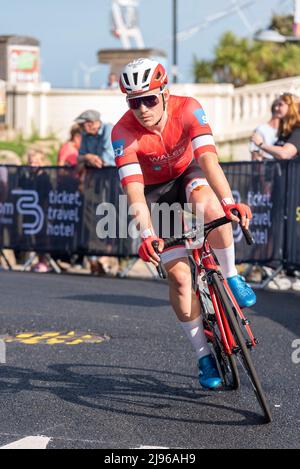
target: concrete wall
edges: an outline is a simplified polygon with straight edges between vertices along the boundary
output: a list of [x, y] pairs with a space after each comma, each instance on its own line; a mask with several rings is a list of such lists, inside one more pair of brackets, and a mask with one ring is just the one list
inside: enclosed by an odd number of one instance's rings
[[[290, 79], [278, 80], [258, 85], [250, 85], [236, 89], [231, 85], [226, 84], [214, 85], [179, 84], [171, 87], [171, 94], [192, 96], [199, 100], [205, 109], [212, 127], [221, 156], [225, 159], [249, 159], [248, 140], [254, 128], [259, 124], [267, 121], [270, 116], [270, 106], [274, 98], [284, 91], [300, 92], [300, 76]], [[127, 109], [125, 98], [119, 91], [51, 89], [50, 83], [43, 83], [39, 86], [29, 85], [20, 85], [12, 87], [7, 87], [7, 112], [6, 121], [8, 126], [20, 131], [26, 136], [30, 136], [36, 130], [43, 138], [52, 133], [62, 140], [68, 138], [68, 132], [75, 118], [83, 111], [89, 109], [95, 109], [100, 111], [103, 120], [107, 122], [116, 123]]]

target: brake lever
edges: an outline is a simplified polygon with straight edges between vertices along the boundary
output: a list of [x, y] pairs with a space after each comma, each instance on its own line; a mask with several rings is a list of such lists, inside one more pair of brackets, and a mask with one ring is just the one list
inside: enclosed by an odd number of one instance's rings
[[[167, 279], [167, 272], [161, 260], [160, 261], [157, 267], [157, 271], [159, 275], [159, 277], [163, 279]], [[152, 245], [155, 251], [161, 259], [160, 253], [158, 249], [159, 248], [159, 244], [158, 241], [153, 241]]]
[[[247, 229], [240, 224], [240, 226], [242, 230], [243, 234], [248, 245], [250, 246], [254, 244], [255, 244], [254, 238], [253, 237], [251, 231]], [[241, 217], [239, 212], [237, 210], [233, 210], [232, 213], [240, 219], [241, 222]]]

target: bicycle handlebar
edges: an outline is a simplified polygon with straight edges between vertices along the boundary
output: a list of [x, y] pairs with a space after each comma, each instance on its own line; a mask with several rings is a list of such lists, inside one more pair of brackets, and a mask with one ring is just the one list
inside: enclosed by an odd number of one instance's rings
[[[157, 267], [157, 270], [160, 278], [165, 279], [167, 278], [167, 273], [165, 268], [162, 262], [160, 261]], [[158, 250], [159, 244], [159, 242], [158, 241], [154, 241], [152, 244], [155, 251], [159, 256], [160, 258], [160, 254]]]
[[[184, 245], [186, 240], [190, 239], [195, 240], [199, 235], [199, 229], [193, 229], [186, 233], [180, 238], [170, 238], [164, 240], [164, 247], [167, 248], [178, 245]], [[218, 219], [204, 225], [204, 235], [206, 236], [211, 231], [219, 227], [232, 222], [233, 221], [225, 217], [223, 217]], [[254, 245], [254, 240], [250, 230], [247, 229], [241, 226], [242, 231], [246, 241], [248, 245]], [[165, 268], [162, 262], [160, 262], [157, 268], [158, 273], [160, 278], [167, 279], [167, 273]], [[160, 256], [160, 253], [158, 252], [158, 248], [159, 242], [155, 241], [152, 243], [156, 253]], [[236, 216], [240, 217], [238, 212], [234, 211]]]
[[[241, 228], [246, 241], [248, 245], [252, 245], [254, 244], [254, 240], [252, 235], [250, 231], [250, 230], [247, 229], [240, 225]], [[233, 214], [237, 216], [241, 221], [241, 217], [238, 211], [237, 210], [233, 210]]]

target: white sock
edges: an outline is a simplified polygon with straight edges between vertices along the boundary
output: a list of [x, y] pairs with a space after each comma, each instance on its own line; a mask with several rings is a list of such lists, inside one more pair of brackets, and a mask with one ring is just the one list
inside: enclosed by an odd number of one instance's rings
[[235, 247], [233, 242], [230, 247], [223, 249], [217, 249], [213, 248], [214, 253], [215, 253], [218, 260], [219, 261], [222, 272], [225, 278], [230, 278], [237, 275], [238, 273], [235, 264]]
[[198, 360], [203, 357], [211, 354], [211, 350], [208, 344], [204, 331], [203, 322], [201, 316], [200, 316], [194, 320], [187, 322], [180, 322], [180, 323], [192, 345], [196, 353]]

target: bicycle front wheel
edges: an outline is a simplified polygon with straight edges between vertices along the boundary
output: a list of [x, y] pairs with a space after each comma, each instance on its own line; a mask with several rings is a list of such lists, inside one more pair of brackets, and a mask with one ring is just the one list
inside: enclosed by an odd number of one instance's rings
[[210, 343], [213, 353], [217, 361], [218, 365], [225, 387], [230, 390], [238, 390], [240, 386], [240, 380], [235, 354], [230, 355], [226, 353], [222, 340], [215, 312], [210, 296], [202, 292], [200, 296], [201, 307], [203, 312], [204, 320], [203, 319], [205, 333], [209, 343]]
[[244, 368], [253, 387], [258, 401], [263, 412], [266, 424], [272, 422], [272, 415], [264, 392], [255, 368], [245, 339], [243, 335], [237, 319], [237, 314], [235, 305], [231, 301], [222, 282], [217, 273], [213, 274], [213, 285], [223, 305], [226, 316], [230, 326], [231, 331], [237, 344], [238, 349], [237, 353], [240, 355]]

